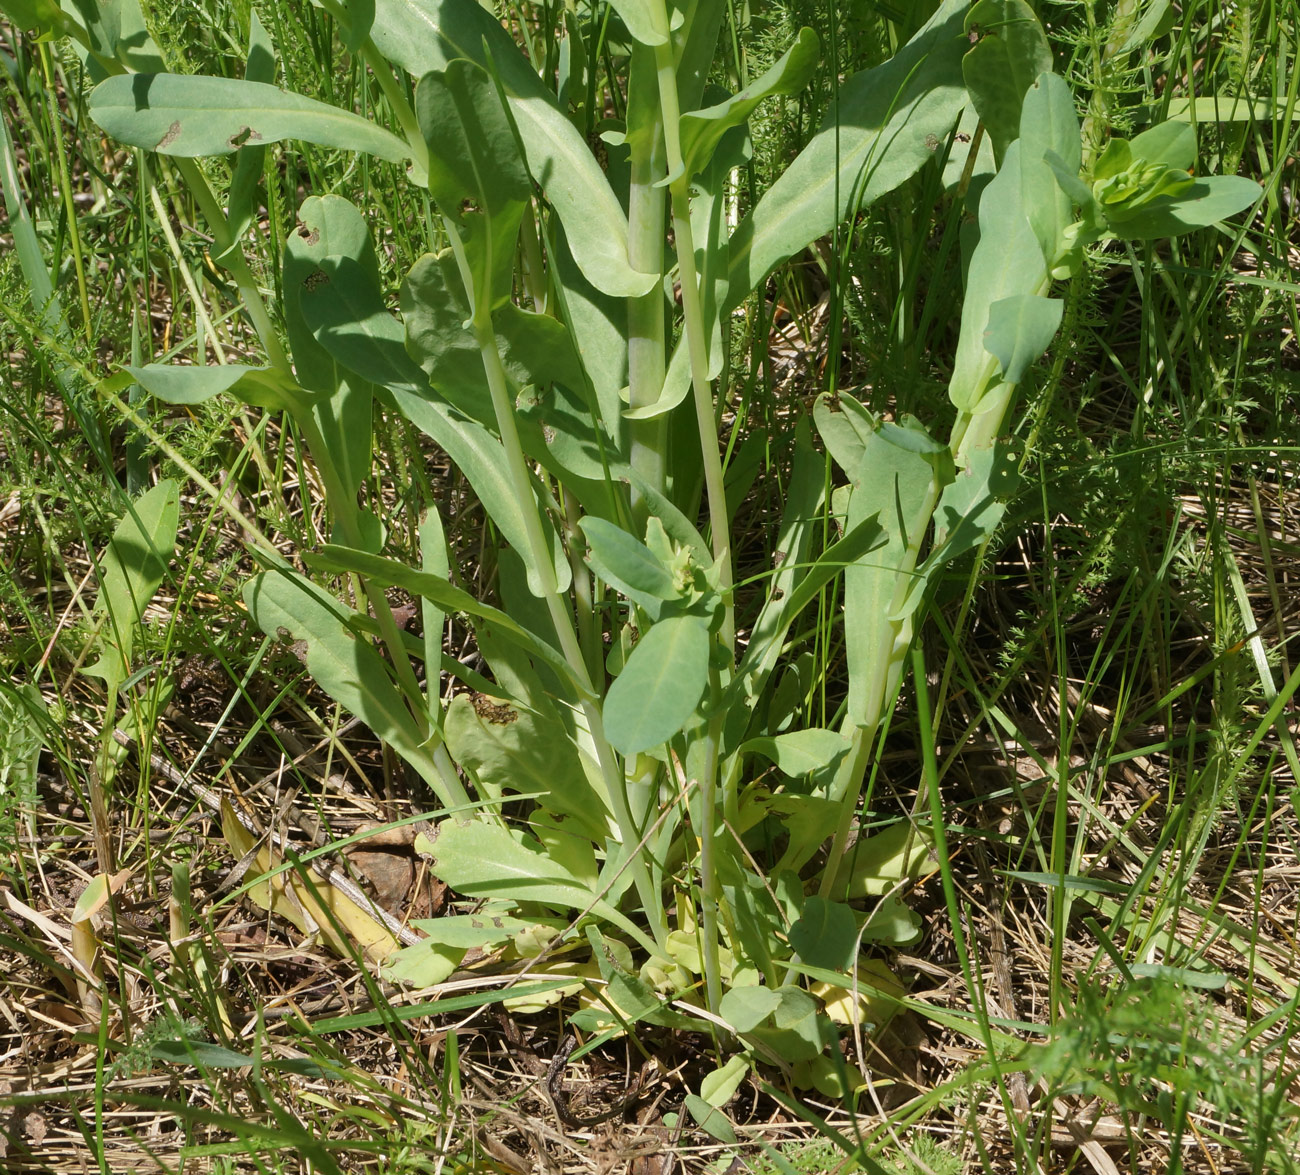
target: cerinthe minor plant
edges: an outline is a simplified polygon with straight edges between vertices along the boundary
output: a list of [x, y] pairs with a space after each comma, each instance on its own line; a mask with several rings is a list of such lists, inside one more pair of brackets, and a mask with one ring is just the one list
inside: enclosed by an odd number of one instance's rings
[[[889, 62], [845, 80], [822, 128], [733, 230], [724, 214], [730, 176], [746, 156], [746, 120], [759, 103], [806, 87], [820, 48], [806, 28], [767, 72], [734, 95], [707, 91], [725, 6], [718, 0], [627, 0], [570, 6], [559, 93], [480, 4], [454, 0], [320, 1], [384, 92], [392, 128], [260, 81], [140, 72], [139, 47], [41, 0], [0, 7], [75, 42], [100, 75], [89, 110], [109, 136], [181, 161], [220, 242], [233, 242], [247, 222], [247, 184], [222, 211], [188, 159], [233, 154], [237, 170], [276, 140], [297, 138], [398, 163], [433, 198], [428, 251], [405, 276], [393, 316], [365, 218], [346, 200], [324, 193], [304, 202], [284, 256], [282, 319], [288, 357], [235, 247], [223, 253], [268, 353], [265, 367], [134, 366], [120, 376], [175, 404], [226, 394], [289, 417], [316, 463], [334, 524], [333, 543], [302, 555], [315, 580], [267, 554], [243, 596], [261, 628], [303, 641], [316, 683], [370, 726], [426, 783], [444, 810], [428, 849], [437, 875], [481, 910], [422, 924], [428, 939], [388, 961], [390, 975], [429, 984], [451, 973], [471, 947], [497, 948], [590, 994], [572, 1020], [588, 1029], [635, 1022], [714, 1029], [755, 1057], [795, 1066], [797, 1078], [834, 1085], [832, 1019], [879, 1018], [867, 996], [888, 997], [889, 977], [859, 967], [860, 944], [913, 934], [905, 909], [886, 894], [926, 855], [926, 835], [905, 825], [859, 844], [853, 868], [843, 867], [862, 791], [931, 585], [942, 567], [988, 539], [1016, 482], [1006, 444], [1018, 387], [1062, 321], [1054, 286], [1071, 278], [1095, 241], [1168, 236], [1239, 212], [1259, 191], [1246, 180], [1195, 178], [1193, 132], [1173, 123], [1113, 143], [1085, 170], [1073, 99], [1024, 0], [946, 1]], [[850, 396], [821, 397], [792, 429], [788, 485], [768, 576], [737, 584], [719, 421], [727, 396], [727, 329], [733, 314], [782, 262], [934, 161], [938, 145], [971, 152], [963, 181], [977, 217], [948, 395], [956, 420], [943, 440], [914, 418], [881, 419]], [[499, 596], [482, 600], [457, 586], [439, 513], [428, 503], [415, 564], [392, 557], [383, 520], [361, 508], [375, 412], [398, 413], [449, 454], [483, 505], [497, 540]], [[837, 728], [791, 729], [788, 637], [804, 610], [841, 575], [847, 696]], [[623, 118], [602, 127], [607, 171], [569, 115], [567, 95], [599, 96], [617, 85]], [[444, 656], [441, 636], [451, 613], [471, 626], [490, 677]], [[384, 597], [396, 585], [423, 600], [423, 637], [401, 631]], [[968, 147], [953, 131], [970, 108], [981, 127]], [[741, 1064], [722, 1069], [709, 1094], [720, 1098]], [[328, 576], [347, 576], [355, 591], [337, 595]], [[461, 684], [444, 705], [446, 674]]]

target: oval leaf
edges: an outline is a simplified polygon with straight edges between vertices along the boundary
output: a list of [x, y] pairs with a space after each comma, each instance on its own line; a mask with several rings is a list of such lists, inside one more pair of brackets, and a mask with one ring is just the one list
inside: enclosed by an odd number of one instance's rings
[[849, 741], [837, 732], [820, 728], [808, 728], [770, 737], [751, 738], [739, 750], [764, 755], [786, 775], [796, 777], [822, 770], [837, 763], [850, 746]]
[[851, 964], [858, 950], [858, 930], [856, 915], [847, 905], [813, 896], [806, 898], [802, 916], [790, 927], [789, 941], [805, 963], [835, 971], [846, 970]]
[[711, 639], [707, 619], [691, 614], [662, 617], [641, 639], [609, 691], [604, 710], [606, 733], [613, 747], [626, 756], [663, 744], [682, 730], [695, 713], [707, 684], [710, 643]]

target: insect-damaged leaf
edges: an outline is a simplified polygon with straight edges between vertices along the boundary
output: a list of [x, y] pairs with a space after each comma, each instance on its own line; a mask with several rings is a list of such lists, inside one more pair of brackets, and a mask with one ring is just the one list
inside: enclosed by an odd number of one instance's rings
[[92, 117], [112, 137], [137, 147], [183, 158], [228, 154], [245, 145], [292, 139], [369, 154], [390, 162], [403, 162], [411, 156], [408, 145], [392, 133], [350, 112], [260, 82], [196, 75], [134, 73], [109, 78], [93, 89], [88, 103]]

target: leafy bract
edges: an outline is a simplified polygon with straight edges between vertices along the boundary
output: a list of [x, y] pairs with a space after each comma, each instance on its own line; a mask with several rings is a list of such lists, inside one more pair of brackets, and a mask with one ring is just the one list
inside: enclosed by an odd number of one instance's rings
[[243, 146], [285, 139], [297, 139], [325, 146], [366, 153], [393, 163], [410, 159], [411, 149], [401, 138], [354, 114], [261, 82], [194, 75], [136, 73], [108, 78], [93, 90], [88, 101], [91, 115], [109, 135], [131, 145], [169, 155], [191, 157], [229, 154]]
[[672, 570], [644, 544], [620, 527], [599, 518], [583, 519], [582, 528], [589, 547], [588, 562], [594, 571], [624, 595], [646, 607], [657, 610], [659, 603], [677, 598], [681, 592]]
[[805, 86], [816, 67], [820, 46], [817, 36], [810, 28], [801, 28], [790, 49], [768, 70], [739, 93], [718, 104], [682, 115], [680, 122], [681, 147], [686, 176], [693, 176], [707, 165], [720, 140], [730, 128], [743, 124], [753, 110], [767, 97], [795, 93]]

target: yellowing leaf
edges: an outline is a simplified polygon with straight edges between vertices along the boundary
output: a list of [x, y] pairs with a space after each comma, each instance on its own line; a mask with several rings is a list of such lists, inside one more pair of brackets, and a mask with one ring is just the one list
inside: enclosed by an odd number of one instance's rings
[[845, 896], [845, 900], [884, 895], [892, 890], [903, 880], [915, 880], [932, 861], [933, 840], [928, 830], [907, 821], [900, 821], [881, 832], [860, 841], [849, 850], [842, 863], [834, 891]]
[[264, 878], [250, 885], [246, 892], [250, 899], [260, 907], [285, 918], [305, 934], [318, 933], [323, 941], [340, 956], [348, 957], [353, 953], [349, 944], [339, 932], [340, 926], [372, 960], [383, 962], [398, 949], [397, 939], [385, 926], [343, 892], [323, 878], [314, 877], [310, 886], [297, 872], [286, 870], [267, 877], [281, 864], [268, 845], [257, 850], [257, 838], [241, 824], [228, 800], [222, 799], [222, 833], [235, 855], [241, 859], [256, 849], [253, 870]]
[[822, 1001], [827, 1015], [838, 1023], [848, 1025], [858, 1023], [877, 1029], [891, 1019], [898, 1005], [887, 996], [903, 996], [905, 988], [891, 970], [880, 960], [871, 959], [860, 961], [857, 968], [858, 985], [855, 991], [825, 983], [815, 983], [809, 990]]

